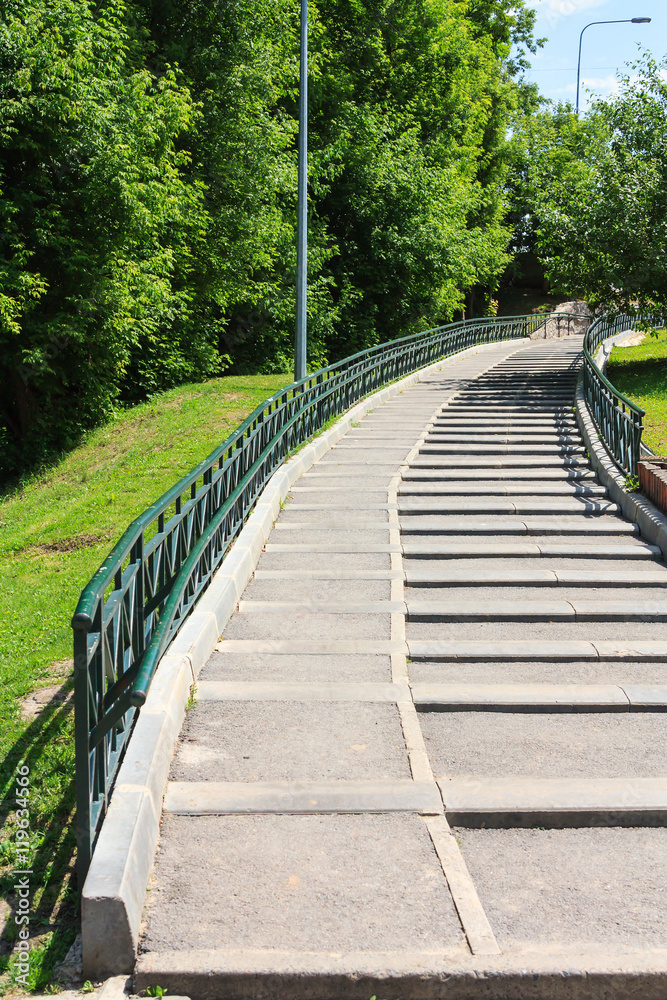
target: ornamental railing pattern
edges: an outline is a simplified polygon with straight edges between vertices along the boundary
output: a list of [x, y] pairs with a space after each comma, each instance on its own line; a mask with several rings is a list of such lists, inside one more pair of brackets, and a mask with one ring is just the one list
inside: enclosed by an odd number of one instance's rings
[[278, 392], [259, 407], [218, 448], [143, 513], [129, 527], [82, 592], [72, 622], [74, 633], [77, 820], [80, 885], [86, 872], [135, 714], [144, 702], [157, 663], [226, 556], [268, 479], [294, 450], [368, 394], [408, 374], [469, 347], [512, 338], [563, 335], [581, 332], [581, 316], [552, 314], [465, 320], [373, 347], [320, 370]]

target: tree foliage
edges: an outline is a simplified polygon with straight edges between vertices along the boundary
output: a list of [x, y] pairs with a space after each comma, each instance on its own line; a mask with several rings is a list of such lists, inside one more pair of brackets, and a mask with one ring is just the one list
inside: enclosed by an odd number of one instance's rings
[[621, 311], [667, 309], [667, 86], [660, 65], [645, 55], [628, 74], [621, 76], [618, 94], [608, 99], [595, 101], [587, 117], [578, 119], [567, 105], [526, 118], [517, 141], [521, 149], [513, 176], [515, 209], [522, 207], [523, 242], [535, 245], [553, 285], [587, 300], [594, 307], [611, 307]]
[[[292, 356], [295, 260], [298, 10], [292, 0], [191, 0], [8, 0], [0, 17], [0, 219], [0, 361], [7, 390], [0, 404], [0, 463], [11, 473], [73, 442], [83, 429], [108, 416], [120, 401], [134, 401], [164, 387], [224, 370], [287, 370]], [[310, 141], [309, 362], [314, 366], [377, 342], [450, 319], [475, 289], [488, 299], [506, 263], [510, 231], [503, 222], [507, 121], [526, 96], [516, 79], [532, 41], [533, 12], [508, 0], [310, 0]]]

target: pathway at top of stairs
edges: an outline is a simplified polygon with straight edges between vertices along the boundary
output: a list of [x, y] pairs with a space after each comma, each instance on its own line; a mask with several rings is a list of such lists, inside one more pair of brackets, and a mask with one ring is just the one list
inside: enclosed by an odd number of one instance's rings
[[588, 466], [571, 408], [582, 339], [498, 344], [447, 361], [439, 371], [375, 409], [295, 484], [271, 534], [255, 574], [202, 675], [175, 754], [146, 910], [135, 989], [154, 984], [193, 997], [349, 998], [578, 997], [659, 998], [667, 994], [667, 787], [665, 757], [667, 690], [667, 568], [608, 499]]

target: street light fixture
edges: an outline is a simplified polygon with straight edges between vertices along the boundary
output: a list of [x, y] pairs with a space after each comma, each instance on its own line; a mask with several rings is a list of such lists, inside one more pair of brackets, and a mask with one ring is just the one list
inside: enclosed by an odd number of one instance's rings
[[307, 152], [308, 130], [308, 0], [301, 0], [300, 31], [300, 63], [299, 108], [297, 225], [297, 273], [295, 354], [294, 377], [296, 382], [306, 377], [307, 343]]
[[580, 34], [577, 74], [576, 105], [576, 114], [579, 114], [580, 71], [581, 57], [582, 40], [584, 32], [587, 28], [593, 25], [603, 24], [624, 23], [630, 23], [637, 24], [650, 23], [651, 18], [647, 17], [636, 17], [629, 19], [614, 20], [591, 22], [584, 26]]

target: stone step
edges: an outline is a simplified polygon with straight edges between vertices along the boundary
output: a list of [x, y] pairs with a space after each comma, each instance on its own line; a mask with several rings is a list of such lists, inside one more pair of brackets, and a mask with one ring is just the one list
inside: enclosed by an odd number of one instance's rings
[[667, 777], [594, 778], [466, 777], [439, 781], [448, 822], [456, 826], [496, 828], [538, 826], [548, 828], [575, 826], [667, 826]]
[[437, 535], [476, 534], [491, 535], [495, 534], [562, 535], [610, 535], [639, 536], [638, 526], [609, 515], [580, 516], [576, 518], [521, 518], [515, 515], [506, 519], [492, 516], [482, 519], [483, 515], [448, 515], [436, 516], [413, 513], [401, 513], [400, 528], [404, 535], [416, 534]]
[[534, 415], [556, 417], [564, 416], [568, 418], [572, 416], [572, 402], [554, 405], [535, 402], [529, 403], [503, 406], [490, 404], [486, 406], [454, 403], [449, 404], [441, 411], [441, 415], [476, 417], [482, 418], [492, 416], [499, 418], [507, 416], [524, 416], [528, 417]]
[[445, 568], [439, 573], [433, 570], [420, 570], [407, 566], [405, 572], [405, 581], [408, 587], [564, 587], [609, 588], [642, 587], [652, 588], [667, 585], [667, 567], [653, 570], [636, 569], [624, 567], [615, 574], [599, 570], [557, 569], [514, 569], [496, 570], [480, 567], [478, 571]]
[[658, 560], [661, 556], [661, 551], [658, 547], [645, 544], [634, 544], [630, 542], [623, 544], [588, 544], [574, 540], [570, 542], [554, 542], [549, 540], [480, 542], [455, 541], [443, 540], [423, 542], [404, 539], [402, 545], [403, 552], [407, 557], [431, 559], [466, 558], [535, 557], [633, 560]]
[[[446, 408], [433, 419], [432, 425], [435, 429], [463, 427], [498, 428], [517, 428], [536, 431], [557, 429], [572, 430], [576, 431], [578, 425], [573, 417], [559, 416], [542, 416], [530, 417], [528, 415], [518, 416], [509, 415], [494, 417], [490, 415], [485, 418], [481, 416], [475, 417], [466, 417], [462, 413], [450, 414]], [[405, 430], [397, 424], [396, 430]]]
[[405, 604], [400, 601], [320, 601], [316, 600], [308, 601], [266, 601], [240, 600], [239, 605], [239, 613], [246, 614], [276, 614], [280, 615], [293, 614], [380, 614], [401, 613], [405, 612]]
[[474, 601], [416, 600], [409, 599], [407, 603], [407, 620], [413, 622], [472, 622], [476, 621], [519, 622], [538, 622], [561, 621], [583, 622], [624, 621], [632, 622], [645, 621], [650, 622], [667, 621], [667, 601], [602, 601], [581, 599], [544, 601], [540, 600], [506, 601], [495, 600], [478, 602]]
[[477, 408], [495, 408], [499, 405], [510, 407], [526, 407], [533, 402], [538, 403], [541, 409], [550, 406], [554, 408], [572, 406], [573, 393], [547, 392], [537, 390], [533, 393], [526, 392], [518, 393], [507, 391], [482, 390], [477, 392], [463, 392], [457, 395], [456, 402], [462, 406], [473, 406]]
[[542, 497], [516, 496], [511, 499], [463, 496], [459, 495], [432, 499], [426, 497], [419, 499], [399, 498], [399, 511], [406, 512], [429, 513], [435, 515], [450, 513], [456, 514], [493, 513], [518, 514], [544, 514], [574, 513], [587, 514], [597, 512], [611, 514], [619, 512], [617, 506], [611, 501], [571, 497], [556, 498]]
[[308, 579], [319, 580], [346, 580], [355, 581], [362, 580], [385, 581], [404, 579], [403, 571], [388, 569], [384, 570], [339, 568], [333, 569], [323, 567], [315, 569], [310, 568], [269, 570], [257, 569], [254, 574], [254, 580], [270, 580], [283, 579], [287, 581]]
[[[483, 467], [467, 469], [461, 468], [420, 469], [410, 465], [402, 474], [403, 482], [426, 481], [503, 480], [507, 479], [522, 480], [554, 480], [568, 482], [587, 480], [596, 480], [595, 472], [587, 467], [563, 468], [557, 466], [538, 470], [533, 468], [504, 469]], [[310, 478], [314, 478], [311, 473]]]
[[471, 711], [575, 712], [622, 712], [667, 710], [667, 686], [622, 684], [546, 684], [542, 683], [522, 684], [432, 683], [412, 683], [411, 688], [413, 700], [418, 711]]
[[499, 443], [500, 438], [505, 443], [556, 443], [569, 444], [581, 442], [581, 436], [573, 429], [571, 433], [554, 430], [537, 429], [533, 431], [525, 431], [521, 429], [488, 426], [484, 428], [458, 428], [452, 431], [435, 428], [428, 432], [426, 439], [427, 443], [449, 443], [453, 442], [465, 444], [469, 441], [477, 443]]
[[414, 660], [433, 662], [508, 662], [559, 662], [600, 660], [605, 662], [626, 661], [636, 662], [647, 661], [662, 661], [667, 659], [667, 640], [629, 640], [624, 643], [618, 640], [595, 640], [551, 641], [527, 640], [470, 641], [456, 640], [412, 640], [408, 641], [409, 657]]
[[399, 485], [398, 494], [404, 496], [433, 495], [452, 495], [465, 496], [477, 495], [496, 496], [524, 495], [540, 496], [556, 496], [563, 495], [597, 497], [603, 497], [607, 495], [606, 487], [594, 484], [582, 483], [528, 481], [516, 482], [495, 482], [491, 481], [475, 482], [460, 479], [452, 482], [416, 482], [404, 481]]
[[588, 461], [582, 457], [565, 457], [557, 455], [518, 455], [517, 454], [477, 456], [453, 454], [446, 456], [417, 456], [410, 462], [408, 468], [413, 469], [484, 469], [503, 468], [507, 469], [518, 468], [534, 469], [553, 468], [563, 471], [572, 469], [589, 470]]
[[291, 521], [277, 522], [273, 528], [277, 533], [299, 531], [361, 531], [389, 531], [394, 525], [387, 521], [356, 520], [326, 516], [319, 521]]
[[434, 444], [424, 443], [419, 450], [420, 454], [425, 455], [459, 453], [470, 454], [510, 454], [561, 455], [584, 454], [584, 447], [579, 444], [551, 444], [547, 443], [523, 444], [514, 444], [492, 443], [478, 444], [470, 438], [463, 449], [460, 444]]
[[312, 702], [359, 702], [382, 703], [411, 702], [410, 691], [406, 684], [362, 682], [245, 682], [199, 681], [197, 685], [196, 696], [197, 701], [225, 702], [231, 701]]
[[396, 779], [356, 781], [339, 779], [334, 781], [302, 782], [279, 781], [273, 782], [168, 782], [163, 808], [165, 813], [194, 816], [206, 815], [287, 813], [294, 814], [417, 812], [431, 814], [443, 813], [442, 802], [435, 783]]

